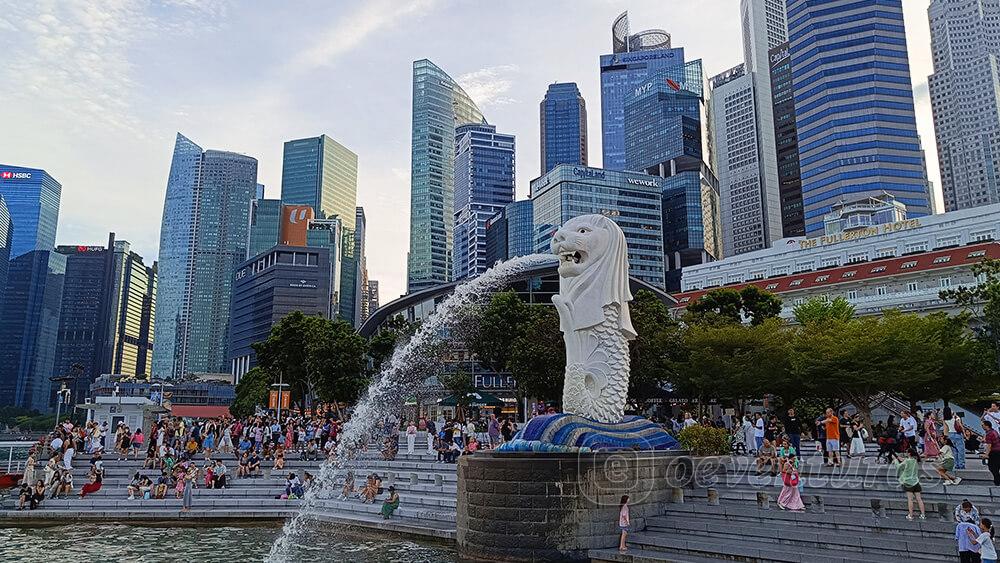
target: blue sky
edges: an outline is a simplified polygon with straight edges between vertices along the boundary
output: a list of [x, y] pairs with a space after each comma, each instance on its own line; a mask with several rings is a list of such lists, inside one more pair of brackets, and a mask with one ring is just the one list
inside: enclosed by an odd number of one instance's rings
[[[629, 9], [632, 29], [664, 28], [689, 59], [702, 58], [709, 76], [742, 62], [738, 0], [539, 1], [407, 0], [249, 2], [77, 0], [0, 1], [0, 162], [48, 169], [63, 185], [58, 242], [100, 244], [112, 230], [150, 260], [156, 256], [164, 191], [174, 136], [178, 130], [205, 148], [230, 150], [255, 156], [270, 198], [279, 196], [282, 141], [326, 133], [359, 154], [359, 201], [368, 215], [368, 265], [371, 278], [380, 280], [383, 303], [404, 292], [408, 226], [411, 65], [414, 59], [429, 58], [463, 84], [493, 125], [517, 136], [517, 197], [526, 198], [530, 180], [539, 173], [538, 104], [549, 82], [577, 81], [588, 105], [591, 165], [600, 165], [600, 107], [598, 57], [610, 50], [610, 23], [618, 13]], [[926, 81], [932, 69], [925, 0], [904, 0], [920, 131], [932, 181], [939, 183]]]

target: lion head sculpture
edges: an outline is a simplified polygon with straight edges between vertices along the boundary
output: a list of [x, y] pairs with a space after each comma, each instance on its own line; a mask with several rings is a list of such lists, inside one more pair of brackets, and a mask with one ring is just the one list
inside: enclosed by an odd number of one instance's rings
[[627, 246], [624, 234], [620, 227], [606, 216], [594, 214], [575, 217], [563, 224], [552, 237], [551, 246], [553, 253], [559, 257], [560, 295], [562, 302], [570, 304], [572, 308], [571, 330], [581, 330], [598, 325], [604, 320], [604, 306], [614, 303], [619, 305], [621, 329], [630, 340], [636, 336], [629, 316], [628, 303], [632, 298], [629, 287]]

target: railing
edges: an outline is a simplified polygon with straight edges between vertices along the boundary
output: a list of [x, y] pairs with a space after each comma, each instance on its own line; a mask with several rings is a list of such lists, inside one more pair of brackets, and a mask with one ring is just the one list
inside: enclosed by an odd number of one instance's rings
[[[33, 441], [0, 441], [0, 468], [5, 468], [5, 473], [21, 473], [28, 457], [30, 448], [37, 443]], [[6, 459], [6, 465], [3, 465], [3, 459]]]

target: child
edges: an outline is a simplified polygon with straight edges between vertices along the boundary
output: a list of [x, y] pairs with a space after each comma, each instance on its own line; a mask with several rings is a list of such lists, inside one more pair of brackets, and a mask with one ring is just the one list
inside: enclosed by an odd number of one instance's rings
[[629, 501], [629, 495], [622, 495], [620, 502], [619, 523], [619, 527], [621, 531], [619, 549], [619, 551], [623, 553], [627, 551], [626, 539], [630, 526], [630, 516], [628, 503]]
[[997, 563], [997, 553], [993, 542], [994, 532], [990, 518], [982, 518], [979, 523], [979, 528], [980, 532], [978, 535], [971, 529], [967, 530], [973, 544], [979, 546], [979, 553], [982, 563]]

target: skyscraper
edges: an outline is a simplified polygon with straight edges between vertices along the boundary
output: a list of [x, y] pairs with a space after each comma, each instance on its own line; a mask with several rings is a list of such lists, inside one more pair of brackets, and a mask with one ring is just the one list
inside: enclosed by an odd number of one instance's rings
[[368, 310], [368, 314], [369, 316], [380, 307], [379, 287], [379, 281], [377, 280], [369, 279], [367, 290]]
[[713, 168], [718, 174], [723, 248], [723, 255], [727, 257], [769, 247], [770, 241], [765, 232], [768, 221], [765, 210], [757, 127], [753, 76], [746, 73], [744, 63], [712, 78], [711, 113], [714, 135]]
[[762, 234], [764, 247], [782, 238], [781, 196], [777, 165], [773, 97], [771, 82], [769, 51], [788, 41], [788, 31], [785, 0], [741, 0], [740, 7], [744, 49], [744, 69], [752, 83], [755, 125], [757, 162], [759, 173], [760, 212], [762, 225], [753, 227]]
[[4, 197], [0, 193], [0, 318], [2, 318], [2, 314], [4, 298], [8, 276], [9, 265], [13, 228], [9, 212]]
[[486, 124], [482, 113], [465, 91], [445, 72], [427, 59], [413, 62], [410, 227], [410, 235], [407, 272], [407, 287], [410, 292], [447, 282], [451, 279], [454, 214], [454, 158], [455, 127], [464, 124]]
[[664, 283], [659, 285], [670, 290], [679, 289], [681, 268], [720, 258], [721, 252], [718, 181], [709, 163], [712, 159], [705, 93], [706, 86], [701, 61], [695, 60], [651, 77], [630, 94], [624, 111], [626, 164], [628, 168], [663, 178], [657, 184], [662, 191], [662, 219]]
[[279, 243], [280, 228], [282, 213], [282, 201], [278, 199], [271, 199], [255, 198], [252, 204], [249, 247], [247, 257], [251, 258], [270, 249]]
[[13, 405], [48, 412], [53, 398], [50, 377], [57, 375], [54, 370], [66, 258], [51, 250], [31, 250], [12, 259], [9, 268], [4, 307], [0, 313], [0, 405]]
[[1000, 202], [1000, 172], [996, 164], [1000, 156], [1000, 70], [997, 65], [1000, 51], [1000, 4], [989, 0], [932, 0], [929, 11], [934, 72], [929, 78], [929, 88], [933, 114], [945, 207], [949, 211]]
[[136, 376], [151, 375], [158, 278], [158, 264], [154, 261], [151, 267], [145, 264], [142, 256], [132, 250], [128, 241], [118, 240], [114, 242], [114, 283], [112, 294], [111, 364], [110, 373]]
[[335, 263], [344, 253], [341, 247], [347, 242], [354, 244], [353, 234], [349, 238], [344, 236], [342, 224], [339, 217], [324, 219], [313, 219], [308, 221], [306, 233], [306, 245], [311, 248], [324, 248], [328, 250], [331, 263], [331, 274], [328, 318], [334, 318], [339, 314], [340, 308], [342, 281], [342, 273], [346, 269]]
[[627, 12], [623, 12], [612, 25], [612, 37], [613, 53], [600, 56], [603, 166], [606, 170], [626, 170], [625, 145], [625, 105], [637, 87], [647, 82], [649, 78], [667, 69], [684, 67], [684, 49], [671, 49], [670, 36], [665, 31], [656, 29], [630, 34]]
[[455, 193], [454, 202], [454, 221], [453, 280], [459, 280], [477, 276], [487, 270], [490, 265], [486, 258], [486, 221], [514, 199], [515, 181], [515, 139], [513, 135], [497, 133], [495, 126], [471, 124], [456, 127], [454, 178]]
[[664, 287], [664, 248], [663, 219], [661, 213], [662, 179], [635, 172], [608, 171], [597, 168], [560, 164], [544, 175], [531, 182], [534, 234], [534, 252], [550, 253], [550, 241], [558, 227], [573, 217], [589, 214], [603, 214], [622, 227], [628, 245], [629, 271], [631, 275], [658, 287]]
[[350, 254], [344, 258], [341, 271], [339, 311], [338, 317], [355, 326], [361, 326], [359, 322], [363, 297], [363, 288], [367, 277], [365, 252], [366, 220], [363, 207], [357, 207], [355, 211], [355, 229], [352, 235], [344, 240], [344, 244], [350, 244], [352, 248]]
[[791, 63], [789, 52], [789, 44], [785, 42], [769, 51], [773, 116], [781, 215], [782, 237], [798, 237], [806, 235], [803, 213], [802, 190]]
[[326, 135], [315, 137], [288, 141], [284, 144], [282, 170], [281, 199], [285, 205], [310, 205], [318, 218], [327, 218], [335, 215], [341, 218], [344, 228], [353, 231], [357, 196], [357, 181], [358, 159], [356, 154]]
[[61, 184], [52, 177], [45, 170], [0, 164], [0, 194], [5, 200], [10, 218], [15, 227], [11, 241], [10, 260], [32, 250], [50, 251], [55, 245], [56, 234], [61, 194]]
[[210, 150], [206, 151], [179, 133], [175, 145], [165, 198], [159, 250], [159, 281], [153, 361], [153, 375], [160, 377], [179, 377], [189, 373], [204, 372], [220, 373], [228, 370], [226, 351], [233, 271], [247, 258], [251, 205], [256, 194], [257, 160], [237, 153]]
[[499, 261], [504, 261], [515, 257], [529, 255], [535, 252], [533, 214], [533, 203], [531, 199], [511, 202], [486, 222], [486, 261], [489, 268]]
[[906, 206], [910, 218], [932, 213], [929, 186], [916, 127], [901, 0], [880, 0], [876, 9], [873, 3], [853, 0], [833, 0], [820, 3], [806, 0], [788, 0], [787, 9], [806, 235], [811, 236], [823, 233], [823, 217], [838, 202], [889, 193]]
[[545, 174], [556, 165], [562, 163], [587, 166], [588, 162], [587, 153], [587, 118], [586, 105], [576, 83], [551, 83], [540, 105], [540, 126], [541, 174]]

